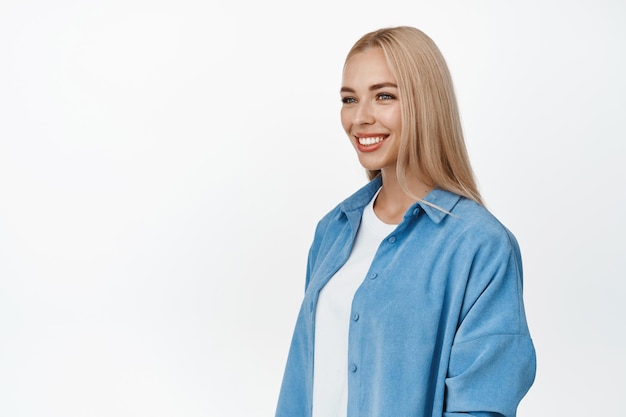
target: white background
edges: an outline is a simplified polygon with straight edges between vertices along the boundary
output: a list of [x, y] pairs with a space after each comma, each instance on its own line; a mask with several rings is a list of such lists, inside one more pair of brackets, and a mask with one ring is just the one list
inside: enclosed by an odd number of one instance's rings
[[524, 255], [526, 308], [538, 355], [537, 381], [520, 406], [519, 416], [560, 416], [621, 415], [626, 385], [624, 326], [626, 289], [624, 159], [626, 96], [626, 4], [621, 1], [319, 1], [304, 3], [286, 1], [52, 1], [4, 0], [0, 5], [0, 417], [165, 416], [272, 416], [303, 286], [306, 255], [317, 219], [366, 181], [340, 126], [338, 93], [344, 56], [357, 37], [379, 27], [404, 24], [422, 28], [441, 47], [453, 74], [471, 158], [488, 206], [518, 237]]

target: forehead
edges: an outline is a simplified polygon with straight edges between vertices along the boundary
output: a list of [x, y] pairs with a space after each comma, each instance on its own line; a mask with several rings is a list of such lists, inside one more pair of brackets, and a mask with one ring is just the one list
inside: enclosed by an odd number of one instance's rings
[[343, 73], [343, 85], [352, 87], [365, 86], [385, 82], [397, 83], [390, 69], [383, 51], [381, 48], [371, 48], [351, 56], [346, 62]]

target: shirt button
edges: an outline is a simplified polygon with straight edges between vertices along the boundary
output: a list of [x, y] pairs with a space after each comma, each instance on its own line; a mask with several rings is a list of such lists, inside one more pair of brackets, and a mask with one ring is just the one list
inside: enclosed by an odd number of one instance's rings
[[360, 316], [359, 315], [358, 313], [354, 313], [352, 316], [353, 321], [358, 321]]
[[370, 279], [374, 280], [375, 279], [376, 279], [378, 275], [377, 273], [373, 273], [370, 275]]
[[419, 208], [415, 208], [413, 211], [413, 215], [417, 215], [419, 212]]
[[350, 371], [354, 373], [355, 372], [357, 371], [357, 366], [355, 364], [351, 364], [350, 367]]
[[394, 243], [396, 242], [397, 238], [394, 236], [392, 236], [388, 238], [388, 242], [393, 244]]

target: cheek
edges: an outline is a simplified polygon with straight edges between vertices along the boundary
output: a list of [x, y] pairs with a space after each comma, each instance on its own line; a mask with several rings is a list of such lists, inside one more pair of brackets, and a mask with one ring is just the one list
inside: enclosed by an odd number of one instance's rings
[[396, 121], [398, 128], [401, 128], [402, 126], [402, 111], [400, 107], [398, 105], [398, 108], [396, 110]]
[[387, 114], [386, 120], [387, 124], [388, 127], [397, 131], [401, 131], [402, 123], [401, 112], [399, 108], [395, 108]]
[[344, 108], [341, 109], [340, 115], [341, 123], [344, 130], [345, 132], [349, 134], [351, 126], [350, 120], [349, 111]]

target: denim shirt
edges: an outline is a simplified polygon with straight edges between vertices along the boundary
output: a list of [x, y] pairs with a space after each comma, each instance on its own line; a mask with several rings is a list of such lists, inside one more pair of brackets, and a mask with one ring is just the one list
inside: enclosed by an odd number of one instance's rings
[[[380, 244], [369, 270], [353, 299], [349, 335], [348, 360], [348, 417], [394, 417], [515, 416], [517, 407], [535, 379], [535, 353], [525, 317], [522, 295], [522, 271], [519, 247], [513, 235], [483, 207], [470, 200], [440, 189], [434, 189], [424, 199], [448, 212], [417, 202], [407, 210], [401, 223]], [[310, 417], [312, 409], [313, 358], [315, 315], [319, 292], [349, 257], [364, 208], [381, 185], [381, 178], [376, 178], [324, 216], [318, 224], [309, 254], [304, 298], [297, 318], [275, 417]]]

